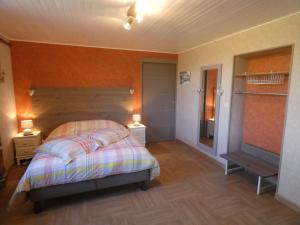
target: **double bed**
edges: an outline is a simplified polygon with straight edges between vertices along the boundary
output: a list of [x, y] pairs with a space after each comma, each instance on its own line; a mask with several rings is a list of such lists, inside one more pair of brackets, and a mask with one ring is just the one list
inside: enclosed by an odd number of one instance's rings
[[[37, 153], [33, 158], [18, 184], [15, 194], [26, 192], [29, 198], [34, 204], [34, 211], [39, 213], [42, 209], [43, 201], [49, 199], [69, 195], [121, 185], [132, 183], [140, 183], [143, 190], [146, 190], [149, 186], [150, 181], [159, 175], [160, 171], [158, 161], [149, 153], [150, 152], [131, 136], [123, 135], [126, 137], [114, 140], [112, 143], [97, 148], [97, 149], [86, 154], [80, 154], [74, 158], [71, 162], [66, 163], [61, 157], [45, 151], [40, 151], [41, 147], [37, 148]], [[42, 146], [54, 141], [67, 139], [91, 132], [101, 135], [109, 129], [113, 130], [124, 129], [121, 124], [108, 120], [90, 120], [88, 121], [77, 121], [66, 123], [60, 126], [51, 133]], [[105, 140], [110, 139], [110, 133], [107, 138], [105, 135]]]
[[121, 124], [126, 124], [132, 112], [132, 96], [127, 88], [95, 89], [82, 89], [38, 88], [32, 98], [33, 113], [39, 115], [34, 121], [36, 128], [42, 130], [47, 137], [44, 143], [37, 149], [36, 153], [19, 182], [12, 198], [12, 203], [17, 196], [25, 194], [33, 203], [35, 213], [42, 211], [45, 200], [70, 195], [133, 183], [139, 183], [142, 190], [147, 190], [151, 180], [160, 175], [159, 162], [152, 156], [150, 152], [133, 137], [129, 135], [129, 131]]

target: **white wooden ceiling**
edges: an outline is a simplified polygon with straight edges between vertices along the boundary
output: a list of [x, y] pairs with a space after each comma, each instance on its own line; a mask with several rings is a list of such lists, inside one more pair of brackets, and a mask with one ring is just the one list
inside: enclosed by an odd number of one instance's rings
[[296, 12], [300, 10], [300, 0], [163, 0], [157, 1], [158, 5], [151, 14], [146, 15], [143, 22], [135, 27], [130, 31], [126, 31], [122, 26], [130, 0], [0, 0], [0, 33], [12, 40], [20, 40], [88, 46], [157, 51], [162, 52], [180, 52], [198, 45], [244, 29], [252, 27]]

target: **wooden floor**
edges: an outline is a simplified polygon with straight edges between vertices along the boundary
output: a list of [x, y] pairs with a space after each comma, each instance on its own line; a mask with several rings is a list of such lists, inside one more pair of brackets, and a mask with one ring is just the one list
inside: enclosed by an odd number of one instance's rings
[[[5, 222], [3, 218], [3, 209], [0, 223], [8, 224], [55, 225], [63, 224], [68, 225], [90, 225], [94, 224], [109, 225], [212, 225], [234, 225], [238, 224], [245, 225], [259, 225], [300, 224], [300, 215], [275, 200], [273, 192], [256, 197], [256, 184], [244, 174], [240, 173], [224, 176], [222, 168], [206, 157], [185, 145], [178, 142], [164, 142], [150, 145], [149, 149], [159, 161], [161, 166], [161, 176], [152, 183], [152, 187], [147, 191], [142, 191], [135, 185], [121, 187], [54, 200], [48, 203], [45, 211], [39, 214], [33, 214], [31, 203], [27, 202], [16, 210], [6, 215]], [[7, 189], [0, 189], [1, 207], [6, 203], [24, 168], [15, 166], [8, 177]]]

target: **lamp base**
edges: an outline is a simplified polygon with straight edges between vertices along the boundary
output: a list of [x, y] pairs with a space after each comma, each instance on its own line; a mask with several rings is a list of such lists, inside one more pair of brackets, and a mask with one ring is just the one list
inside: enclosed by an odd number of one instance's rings
[[24, 136], [33, 135], [32, 129], [25, 129], [24, 128], [23, 133]]
[[138, 127], [139, 125], [140, 127], [140, 122], [134, 122], [134, 124], [133, 122], [134, 126]]

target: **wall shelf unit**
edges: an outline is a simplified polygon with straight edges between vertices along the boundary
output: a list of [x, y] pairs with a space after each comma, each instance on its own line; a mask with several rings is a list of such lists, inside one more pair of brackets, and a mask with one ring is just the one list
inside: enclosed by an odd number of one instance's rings
[[287, 76], [289, 75], [289, 71], [279, 71], [275, 72], [272, 71], [268, 72], [264, 72], [250, 73], [246, 72], [233, 75], [236, 77], [240, 77], [255, 76], [266, 76], [279, 75], [283, 75]]
[[234, 78], [239, 78], [245, 80], [247, 84], [256, 85], [281, 85], [285, 83], [286, 79], [289, 75], [289, 71], [281, 71], [275, 72], [271, 71], [269, 72], [249, 73], [247, 72], [241, 73], [234, 75]]
[[232, 93], [236, 94], [240, 94], [251, 95], [263, 95], [278, 96], [288, 96], [288, 94], [286, 93], [277, 93], [273, 92], [275, 93], [269, 92], [258, 92], [242, 91], [235, 91]]
[[[252, 172], [256, 170], [259, 163], [262, 162], [262, 167], [273, 167], [275, 172], [269, 175], [276, 180], [281, 152], [286, 104], [288, 92], [292, 47], [283, 47], [279, 48], [235, 56], [234, 61], [234, 67], [231, 106], [231, 116], [229, 133], [228, 150], [227, 154], [221, 156], [227, 160], [226, 168], [233, 168], [232, 171], [238, 170], [242, 168], [247, 168]], [[261, 189], [260, 185], [263, 178], [260, 169], [256, 174], [259, 176], [257, 194], [261, 194]], [[250, 159], [244, 163], [245, 158]]]

